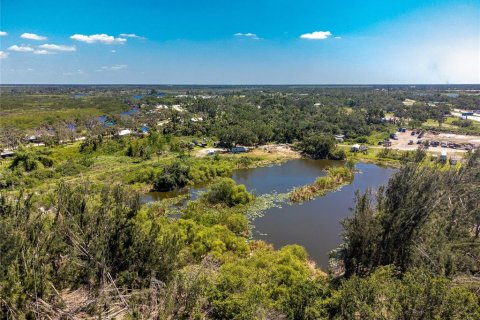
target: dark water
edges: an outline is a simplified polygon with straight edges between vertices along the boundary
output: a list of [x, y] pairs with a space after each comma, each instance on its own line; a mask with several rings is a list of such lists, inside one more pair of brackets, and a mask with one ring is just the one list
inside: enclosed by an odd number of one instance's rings
[[[281, 164], [251, 169], [241, 169], [233, 172], [232, 177], [238, 184], [244, 184], [249, 192], [252, 192], [258, 195], [275, 192], [282, 193], [289, 191], [295, 187], [313, 183], [318, 176], [322, 176], [326, 174], [325, 169], [331, 166], [342, 166], [343, 162], [339, 161], [296, 159]], [[205, 190], [206, 185], [196, 185], [198, 186], [167, 192], [150, 192], [144, 195], [142, 202], [160, 201], [161, 200], [188, 194], [191, 200], [197, 199], [198, 193]]]
[[243, 169], [234, 171], [232, 177], [237, 183], [246, 185], [248, 191], [253, 192], [258, 195], [275, 192], [282, 193], [289, 191], [295, 187], [313, 183], [318, 176], [322, 176], [326, 174], [325, 169], [332, 166], [342, 166], [345, 164], [341, 161], [315, 160], [303, 159], [299, 159], [289, 161], [280, 165], [250, 169]]
[[394, 173], [394, 169], [381, 167], [373, 164], [361, 164], [356, 165], [360, 172], [355, 177], [354, 182], [350, 185], [345, 186], [340, 190], [301, 204], [290, 205], [286, 204], [281, 208], [272, 208], [267, 210], [263, 216], [254, 221], [253, 237], [273, 244], [276, 249], [288, 244], [298, 244], [304, 246], [307, 250], [311, 259], [315, 261], [325, 271], [328, 266], [328, 253], [339, 245], [342, 241], [340, 234], [343, 230], [339, 221], [351, 215], [351, 209], [354, 205], [354, 194], [356, 190], [364, 191], [368, 188], [376, 188], [387, 183], [390, 176]]
[[166, 199], [174, 198], [179, 196], [188, 195], [185, 200], [179, 203], [184, 203], [189, 200], [194, 200], [198, 198], [199, 193], [206, 190], [206, 185], [197, 185], [194, 187], [188, 187], [178, 190], [162, 192], [154, 192], [154, 191], [146, 193], [141, 199], [141, 202], [144, 203], [155, 201], [160, 201]]
[[[322, 269], [326, 270], [328, 266], [328, 253], [341, 243], [341, 220], [351, 215], [351, 209], [354, 205], [354, 194], [356, 190], [364, 191], [368, 188], [376, 188], [386, 183], [395, 170], [372, 164], [358, 163], [357, 168], [360, 172], [355, 175], [354, 182], [350, 185], [344, 186], [340, 190], [301, 204], [285, 204], [280, 208], [271, 208], [265, 211], [263, 216], [253, 220], [253, 237], [271, 243], [277, 249], [288, 244], [299, 244], [306, 248], [310, 256]], [[248, 190], [258, 195], [275, 192], [282, 193], [287, 192], [295, 187], [313, 183], [318, 176], [325, 175], [325, 169], [330, 166], [342, 166], [343, 162], [335, 161], [296, 159], [279, 165], [250, 169], [238, 170], [233, 173], [232, 177], [237, 183], [245, 184]], [[171, 192], [153, 192], [146, 195], [142, 201], [155, 201], [183, 194], [190, 194], [190, 199], [195, 199], [200, 191], [205, 190], [201, 185], [200, 187]]]

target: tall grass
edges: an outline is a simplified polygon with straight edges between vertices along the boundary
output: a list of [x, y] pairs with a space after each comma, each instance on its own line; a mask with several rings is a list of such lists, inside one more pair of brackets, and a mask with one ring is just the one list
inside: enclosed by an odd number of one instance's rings
[[354, 177], [354, 169], [345, 167], [336, 167], [327, 169], [327, 176], [319, 177], [316, 180], [313, 184], [300, 187], [293, 190], [290, 194], [290, 201], [295, 202], [301, 202], [314, 199], [315, 197], [322, 196], [328, 191], [332, 191], [343, 185], [348, 184], [352, 182]]

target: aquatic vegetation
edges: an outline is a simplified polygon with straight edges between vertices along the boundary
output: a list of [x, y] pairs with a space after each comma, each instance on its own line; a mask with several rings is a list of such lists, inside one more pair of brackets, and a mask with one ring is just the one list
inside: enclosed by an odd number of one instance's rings
[[256, 197], [255, 201], [249, 204], [246, 210], [246, 214], [250, 221], [262, 216], [264, 212], [268, 209], [275, 207], [281, 207], [288, 199], [289, 193], [272, 193], [268, 194], [264, 194], [260, 196]]
[[348, 184], [352, 182], [354, 178], [354, 170], [350, 168], [345, 167], [327, 168], [327, 176], [317, 178], [313, 184], [300, 187], [295, 189], [291, 192], [289, 196], [289, 200], [293, 202], [300, 202], [313, 199], [318, 196], [321, 196], [330, 191], [333, 191], [342, 186]]

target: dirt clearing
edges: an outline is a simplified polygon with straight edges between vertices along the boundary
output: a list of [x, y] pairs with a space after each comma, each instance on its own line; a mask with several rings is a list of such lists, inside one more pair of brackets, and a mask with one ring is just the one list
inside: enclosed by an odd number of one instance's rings
[[[412, 131], [408, 130], [405, 132], [397, 132], [396, 134], [399, 140], [391, 140], [392, 144], [391, 149], [410, 151], [408, 150], [415, 150], [419, 147], [418, 141], [436, 141], [440, 144], [436, 146], [431, 145], [427, 150], [427, 152], [440, 154], [443, 150], [448, 154], [446, 155], [462, 154], [466, 152], [464, 145], [469, 144], [475, 146], [480, 146], [480, 136], [463, 135], [450, 133], [441, 133], [435, 134], [431, 132], [426, 132], [421, 139], [418, 138], [419, 134], [411, 135]], [[448, 147], [449, 144], [457, 144], [461, 146], [454, 148]]]

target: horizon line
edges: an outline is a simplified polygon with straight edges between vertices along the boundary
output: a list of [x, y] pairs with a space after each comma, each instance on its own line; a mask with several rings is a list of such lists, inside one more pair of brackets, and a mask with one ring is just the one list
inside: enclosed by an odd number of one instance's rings
[[315, 84], [311, 83], [309, 84], [295, 83], [273, 84], [263, 83], [265, 84], [241, 84], [243, 83], [233, 84], [211, 83], [210, 84], [190, 83], [0, 83], [0, 86], [53, 86], [57, 85], [66, 86], [135, 86], [424, 86], [428, 85], [441, 86], [468, 86], [466, 85], [475, 86], [480, 86], [480, 83], [368, 83], [364, 84], [358, 83], [329, 83]]

